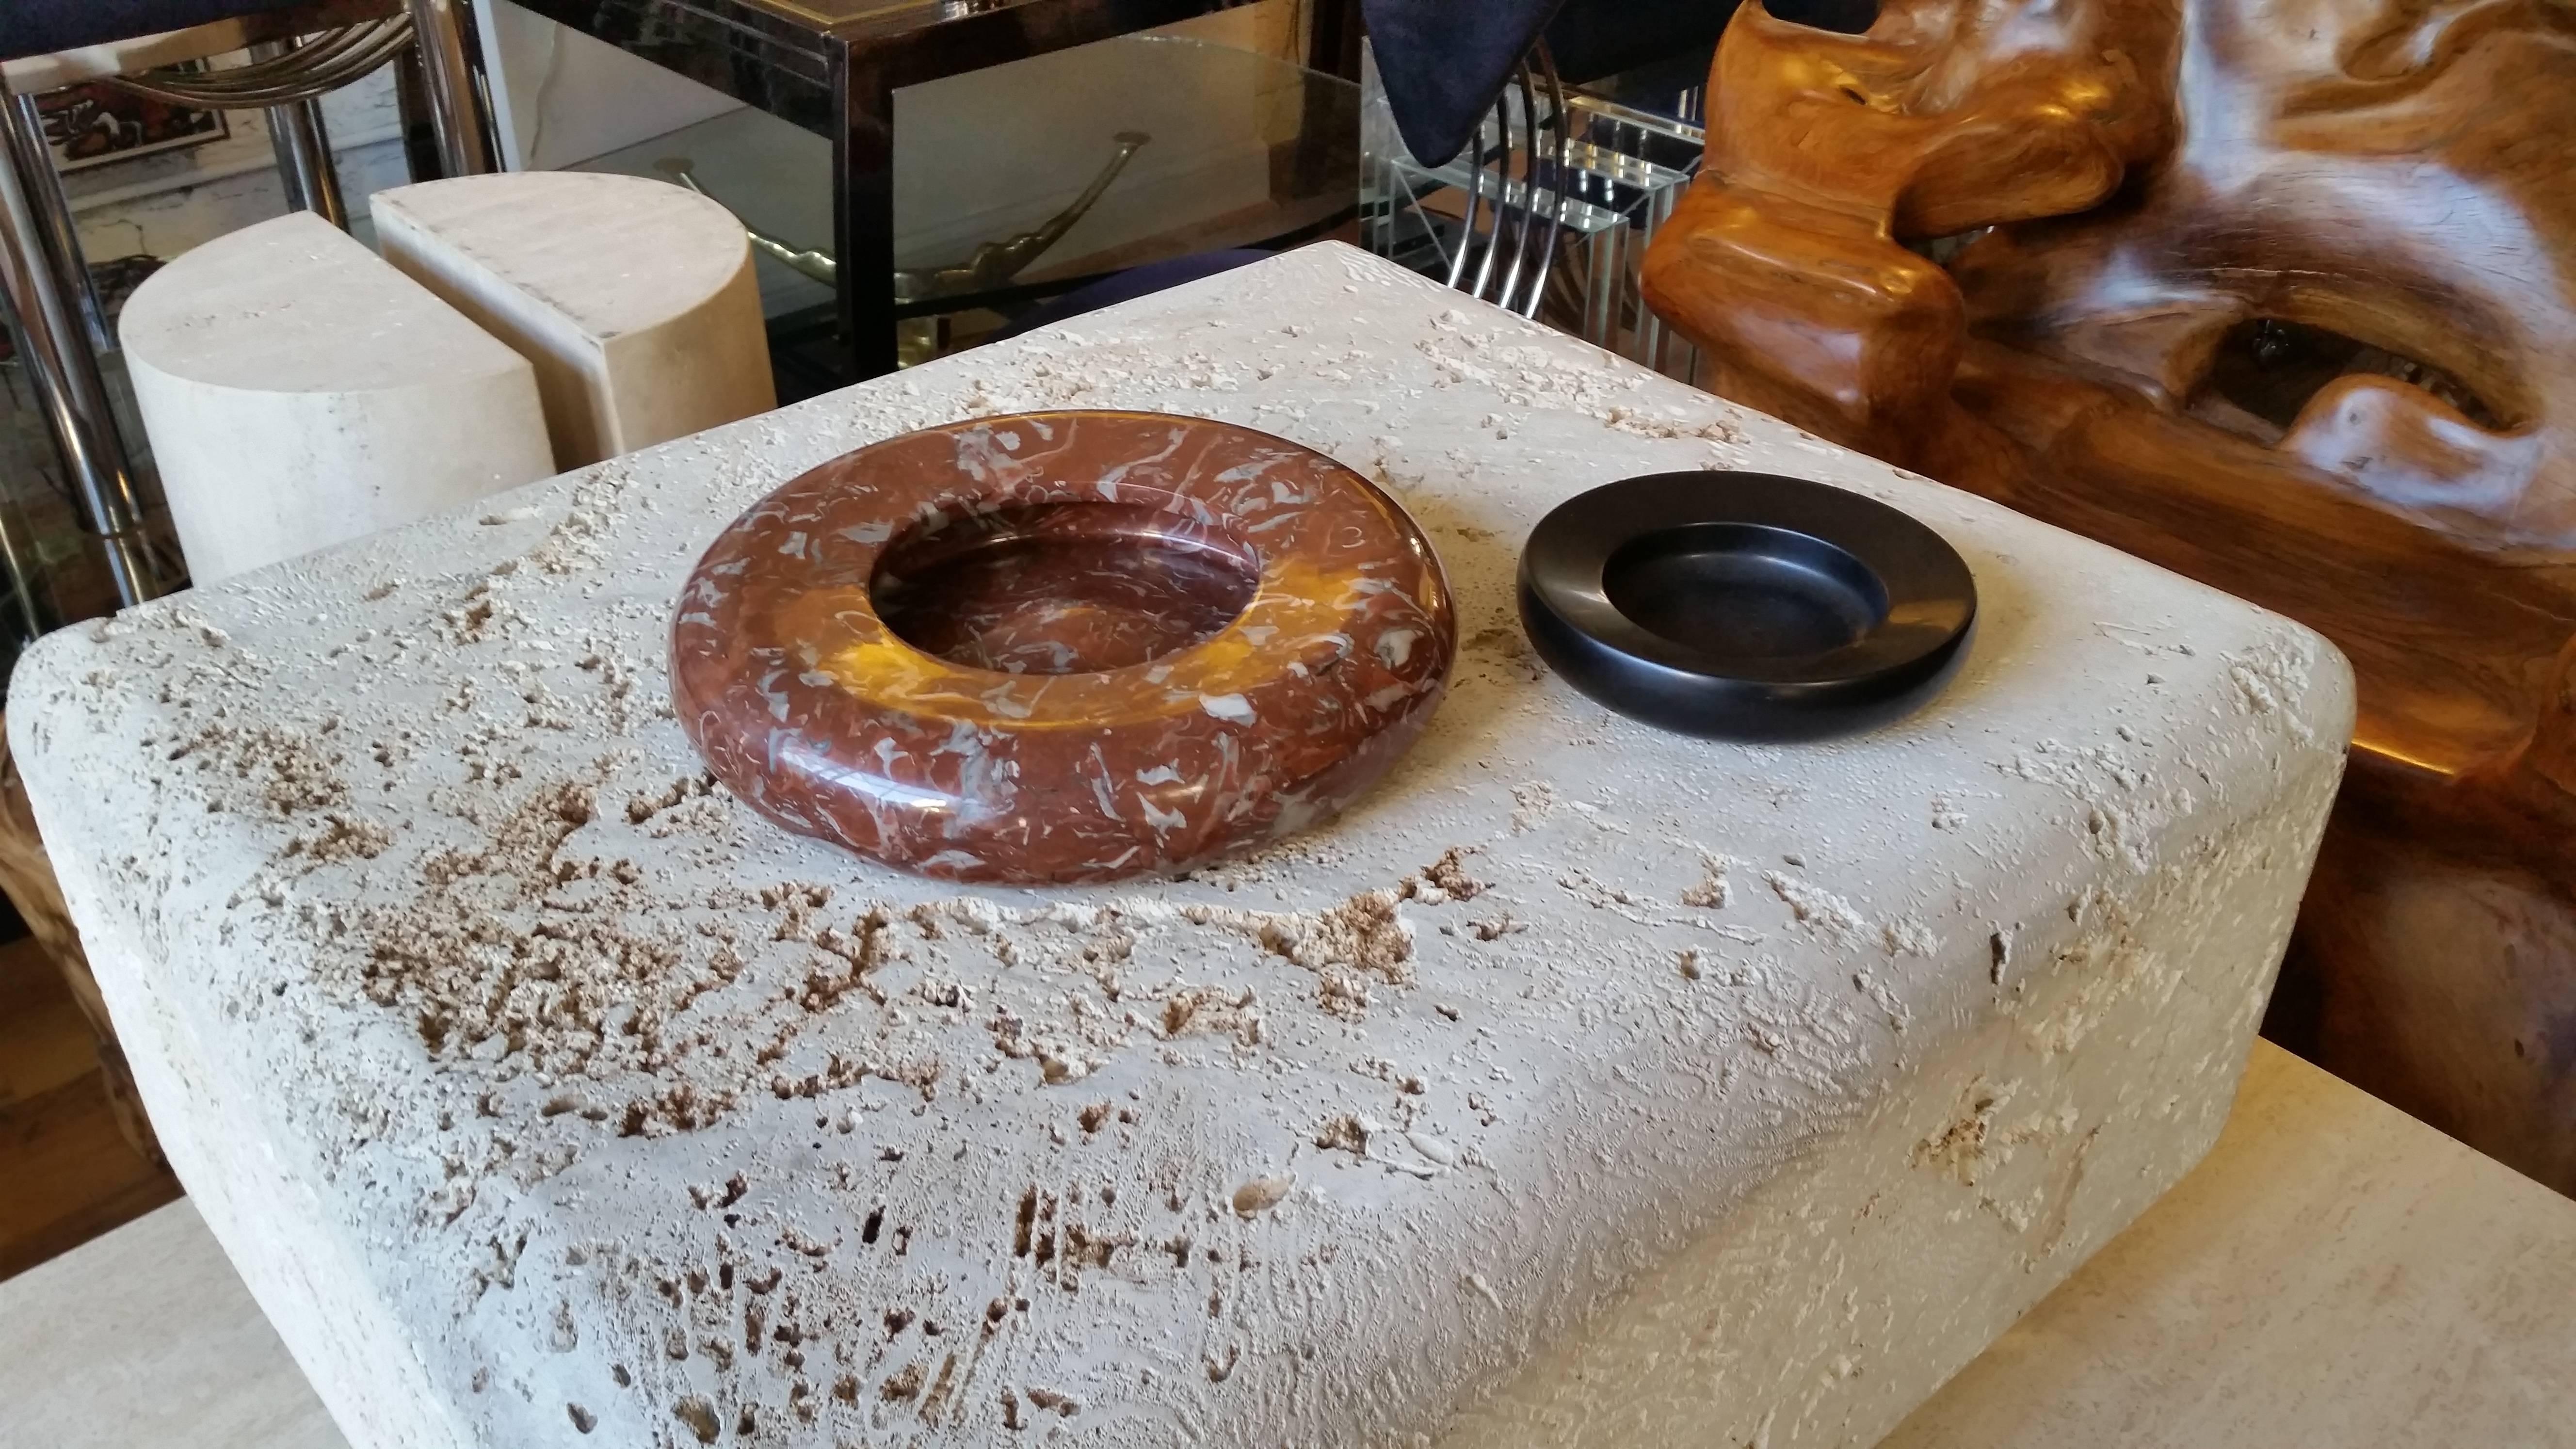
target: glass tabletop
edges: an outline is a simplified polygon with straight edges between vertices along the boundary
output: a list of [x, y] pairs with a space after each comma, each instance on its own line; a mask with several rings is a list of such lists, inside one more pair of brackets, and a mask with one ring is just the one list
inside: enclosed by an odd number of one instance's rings
[[728, 0], [728, 8], [773, 17], [817, 33], [895, 33], [920, 29], [982, 13], [1008, 10], [1037, 0]]
[[[1002, 311], [1145, 262], [1234, 247], [1276, 245], [1321, 233], [1353, 217], [1358, 199], [1359, 87], [1268, 55], [1181, 37], [1142, 35], [1114, 39], [901, 89], [895, 93], [895, 248], [905, 314], [924, 317], [982, 307]], [[833, 298], [832, 147], [825, 139], [747, 107], [581, 163], [575, 168], [685, 180], [735, 212], [761, 238], [760, 277], [765, 312], [779, 320], [830, 307]]]

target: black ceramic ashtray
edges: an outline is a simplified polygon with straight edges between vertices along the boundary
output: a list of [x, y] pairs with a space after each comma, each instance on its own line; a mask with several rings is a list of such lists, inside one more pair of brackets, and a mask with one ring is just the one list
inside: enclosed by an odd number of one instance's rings
[[1707, 737], [1746, 740], [1810, 738], [1869, 727], [1903, 715], [1938, 691], [1959, 661], [1976, 612], [1975, 582], [1964, 560], [1934, 531], [1902, 511], [1845, 490], [1773, 474], [1695, 471], [1641, 476], [1590, 490], [1558, 506], [1537, 525], [1521, 553], [1518, 596], [1524, 626], [1542, 657], [1579, 690], [1606, 706], [1661, 728]]

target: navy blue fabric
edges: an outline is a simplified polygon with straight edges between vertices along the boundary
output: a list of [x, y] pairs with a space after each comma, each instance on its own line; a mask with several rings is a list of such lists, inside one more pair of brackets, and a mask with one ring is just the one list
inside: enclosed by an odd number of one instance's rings
[[267, 11], [291, 8], [290, 0], [0, 0], [0, 59], [11, 59], [124, 40]]
[[1141, 265], [1075, 289], [1031, 308], [989, 339], [998, 341], [1094, 311], [1267, 259], [1275, 254], [1255, 249], [1234, 249], [1202, 253]]
[[[1737, 0], [1362, 0], [1363, 16], [1394, 120], [1412, 155], [1429, 165], [1443, 164], [1464, 147], [1532, 45], [1544, 34], [1562, 76], [1571, 83], [1607, 76], [1712, 45], [1737, 8]], [[1769, 12], [1782, 19], [1847, 33], [1865, 31], [1876, 17], [1876, 0], [1771, 0]]]
[[1361, 11], [1393, 119], [1409, 151], [1425, 165], [1442, 165], [1463, 148], [1517, 66], [1565, 0], [1362, 0]]

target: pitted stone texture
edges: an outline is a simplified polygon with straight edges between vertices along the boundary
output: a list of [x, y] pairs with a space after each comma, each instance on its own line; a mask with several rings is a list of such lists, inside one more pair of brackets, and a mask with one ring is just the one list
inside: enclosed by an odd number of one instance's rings
[[[469, 512], [52, 638], [21, 664], [9, 717], [48, 839], [173, 1161], [355, 1444], [1301, 1444], [1620, 1445], [1869, 1442], [2191, 1165], [2223, 1120], [2334, 787], [2351, 708], [2348, 669], [2315, 635], [2169, 574], [1695, 393], [1339, 248], [1325, 246], [552, 482]], [[881, 870], [771, 828], [711, 789], [662, 699], [669, 600], [716, 529], [779, 482], [864, 442], [955, 418], [1071, 405], [1216, 415], [1321, 448], [1382, 483], [1438, 541], [1458, 606], [1463, 655], [1433, 727], [1380, 786], [1334, 824], [1189, 881], [1106, 889], [970, 890]], [[1532, 664], [1511, 617], [1516, 541], [1553, 502], [1610, 478], [1698, 465], [1806, 474], [1903, 505], [1953, 541], [1977, 572], [1984, 608], [1970, 660], [1927, 711], [1872, 734], [1804, 747], [1735, 747], [1658, 734], [1594, 707]]]
[[720, 782], [764, 816], [886, 863], [953, 880], [1061, 885], [1176, 872], [1325, 820], [1378, 780], [1429, 722], [1457, 647], [1454, 615], [1431, 543], [1386, 495], [1330, 457], [1253, 430], [1171, 415], [1084, 410], [1022, 414], [908, 434], [834, 460], [771, 493], [724, 530], [687, 580], [672, 629], [673, 696], [684, 728]]

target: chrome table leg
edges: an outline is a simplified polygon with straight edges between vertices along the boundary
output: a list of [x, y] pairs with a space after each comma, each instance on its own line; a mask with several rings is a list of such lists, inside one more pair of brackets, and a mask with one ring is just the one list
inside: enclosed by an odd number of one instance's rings
[[[0, 281], [17, 324], [19, 352], [50, 431], [79, 490], [89, 527], [99, 536], [120, 602], [129, 606], [155, 595], [160, 589], [140, 536], [132, 468], [120, 437], [71, 280], [86, 273], [41, 134], [17, 123], [22, 109], [31, 120], [33, 107], [10, 95], [8, 141], [0, 161]], [[54, 252], [58, 233], [65, 251]]]
[[[81, 254], [72, 213], [59, 176], [51, 163], [36, 95], [6, 93], [5, 97], [7, 145], [19, 158], [31, 201], [45, 230], [46, 244], [57, 256], [78, 258]], [[86, 266], [75, 265], [64, 279], [94, 350], [113, 351], [117, 342]]]
[[333, 162], [326, 126], [318, 101], [307, 101], [269, 108], [266, 114], [290, 205], [296, 209], [314, 212], [340, 229], [347, 230], [350, 222]]
[[470, 0], [407, 0], [415, 31], [416, 48], [422, 60], [428, 100], [438, 134], [444, 171], [449, 177], [488, 174], [500, 169], [480, 83], [482, 67]]
[[[290, 208], [315, 213], [345, 232], [349, 226], [348, 215], [334, 165], [325, 119], [318, 98], [268, 107], [264, 113]], [[253, 56], [264, 59], [293, 52], [298, 43], [290, 40], [254, 47]]]

